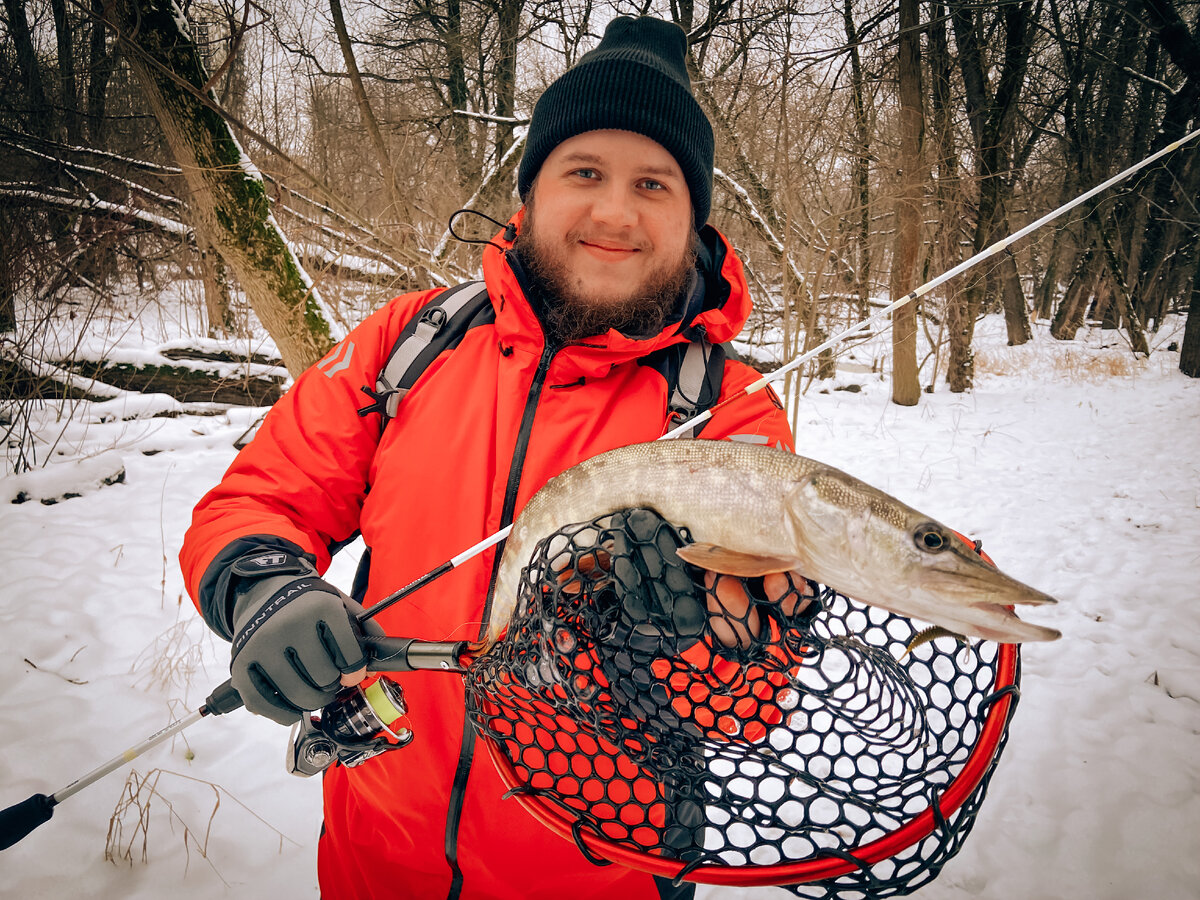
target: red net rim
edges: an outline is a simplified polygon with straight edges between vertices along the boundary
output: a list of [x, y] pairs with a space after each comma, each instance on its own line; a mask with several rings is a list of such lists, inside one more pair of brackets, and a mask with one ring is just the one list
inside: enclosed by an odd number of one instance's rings
[[[839, 877], [880, 862], [929, 837], [941, 821], [954, 815], [979, 787], [993, 763], [1004, 736], [1014, 695], [1006, 689], [1015, 685], [1018, 655], [1018, 645], [1000, 644], [992, 695], [998, 697], [988, 710], [978, 741], [959, 773], [938, 797], [938, 816], [932, 805], [892, 832], [851, 852], [859, 866], [841, 856], [824, 856], [798, 862], [765, 866], [728, 866], [704, 864], [691, 868], [684, 877], [685, 881], [717, 885], [751, 887], [806, 883]], [[578, 838], [595, 855], [620, 865], [673, 880], [688, 866], [686, 862], [642, 852], [601, 839], [585, 829], [577, 829], [557, 805], [526, 792], [510, 760], [493, 740], [483, 739], [505, 787], [514, 791], [513, 797], [542, 825], [574, 844]]]

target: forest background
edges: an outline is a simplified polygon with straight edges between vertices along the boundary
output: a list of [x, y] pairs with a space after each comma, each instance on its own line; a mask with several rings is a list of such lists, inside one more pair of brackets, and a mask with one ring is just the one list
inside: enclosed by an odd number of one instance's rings
[[[478, 247], [452, 239], [447, 223], [463, 207], [503, 221], [516, 209], [514, 174], [531, 108], [543, 88], [594, 43], [612, 15], [649, 13], [673, 19], [686, 29], [697, 96], [715, 126], [718, 165], [712, 220], [744, 254], [758, 312], [743, 338], [758, 366], [769, 370], [1139, 159], [1200, 125], [1200, 3], [1183, 0], [1015, 0], [989, 3], [760, 0], [600, 2], [593, 0], [456, 0], [384, 3], [335, 0], [197, 0], [179, 7], [168, 0], [6, 0], [0, 57], [0, 401], [69, 395], [111, 396], [112, 389], [149, 387], [188, 400], [270, 403], [287, 377], [251, 337], [265, 329], [293, 377], [373, 308], [402, 291], [460, 281], [478, 271]], [[1087, 321], [1104, 323], [1136, 356], [1151, 353], [1155, 331], [1171, 312], [1189, 314], [1178, 367], [1200, 377], [1200, 152], [1190, 145], [894, 315], [892, 400], [915, 406], [923, 389], [971, 390], [974, 322], [989, 311], [1003, 310], [1010, 345], [1029, 341], [1032, 321], [1048, 320], [1052, 336], [1069, 341]], [[195, 332], [223, 341], [173, 354], [209, 359], [212, 367], [84, 358], [42, 338], [38, 323], [62, 314], [96, 316], [119, 280], [134, 281], [147, 304], [165, 283], [195, 283]], [[17, 403], [5, 417], [10, 472], [39, 465]], [[836, 371], [838, 353], [829, 350], [796, 376], [799, 388]], [[455, 232], [486, 240], [495, 226], [461, 215]]]

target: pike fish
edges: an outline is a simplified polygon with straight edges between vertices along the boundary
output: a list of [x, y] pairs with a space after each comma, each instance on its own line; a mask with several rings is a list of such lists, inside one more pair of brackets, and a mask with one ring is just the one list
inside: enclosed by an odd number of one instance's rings
[[1020, 619], [1009, 607], [1053, 604], [1057, 600], [989, 566], [952, 530], [889, 495], [836, 468], [785, 451], [739, 442], [704, 440], [667, 440], [626, 446], [589, 459], [556, 476], [534, 495], [515, 521], [501, 560], [487, 641], [494, 644], [514, 613], [522, 567], [527, 565], [536, 543], [561, 527], [629, 507], [650, 507], [678, 527], [686, 527], [695, 541], [677, 551], [685, 561], [715, 572], [745, 577], [794, 570], [859, 601], [937, 625], [952, 633], [1007, 643], [1055, 640], [1061, 632]]

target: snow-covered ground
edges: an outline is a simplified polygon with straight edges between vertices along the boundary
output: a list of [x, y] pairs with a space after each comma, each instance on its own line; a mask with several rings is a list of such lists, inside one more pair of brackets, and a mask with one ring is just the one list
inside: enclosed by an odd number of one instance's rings
[[[1051, 340], [1040, 327], [1033, 345], [1008, 349], [1000, 320], [980, 326], [978, 388], [968, 395], [926, 394], [914, 409], [890, 405], [888, 384], [877, 375], [843, 370], [837, 385], [861, 384], [860, 392], [811, 390], [800, 399], [796, 424], [799, 452], [843, 468], [977, 538], [1007, 572], [1061, 598], [1060, 606], [1027, 611], [1026, 618], [1061, 629], [1062, 641], [1025, 647], [1023, 693], [1006, 751], [967, 846], [919, 896], [925, 900], [967, 897], [1185, 900], [1200, 897], [1200, 382], [1179, 374], [1176, 354], [1161, 348], [1148, 362], [1134, 363], [1115, 333], [1092, 332], [1067, 345]], [[9, 503], [18, 482], [0, 478], [0, 806], [59, 789], [196, 705], [227, 674], [226, 648], [208, 635], [183, 593], [175, 558], [194, 503], [220, 476], [256, 410], [125, 421], [114, 413], [120, 398], [57, 422], [53, 404], [38, 412], [38, 431], [61, 451], [50, 473], [25, 478], [26, 493], [86, 482], [94, 472], [72, 470], [70, 460], [106, 453], [90, 469], [124, 468], [125, 480], [53, 505]], [[285, 729], [241, 712], [207, 721], [62, 803], [51, 821], [1, 856], [0, 896], [103, 898], [315, 897], [315, 847], [319, 826], [319, 785], [284, 773]], [[132, 353], [179, 337], [161, 308], [153, 322], [129, 320], [120, 341]], [[767, 898], [772, 889], [701, 888], [702, 898]], [[339, 559], [331, 579], [347, 587], [354, 561]], [[147, 784], [136, 802], [129, 802], [128, 771]], [[870, 346], [856, 350], [860, 363], [870, 363]]]

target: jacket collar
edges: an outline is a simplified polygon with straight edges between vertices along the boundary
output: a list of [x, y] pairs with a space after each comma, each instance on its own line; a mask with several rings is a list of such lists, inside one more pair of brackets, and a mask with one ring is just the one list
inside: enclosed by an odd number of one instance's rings
[[[663, 347], [704, 336], [714, 344], [734, 339], [744, 326], [752, 305], [741, 262], [726, 239], [712, 227], [705, 225], [701, 232], [701, 248], [698, 258], [699, 277], [695, 282], [679, 321], [668, 324], [659, 334], [646, 338], [632, 338], [613, 330], [563, 348], [555, 355], [555, 366], [568, 366], [570, 375], [590, 378], [604, 376], [612, 366], [645, 356]], [[525, 293], [509, 252], [512, 246], [501, 231], [483, 251], [483, 274], [496, 314], [496, 328], [501, 345], [539, 357], [545, 348], [542, 326]], [[524, 209], [513, 216], [509, 223], [519, 229]]]

